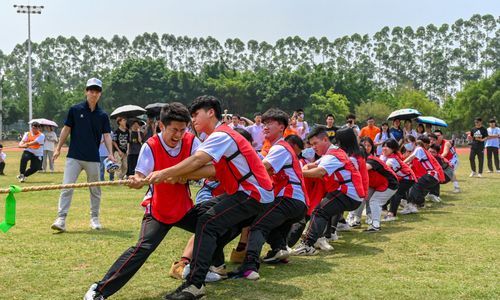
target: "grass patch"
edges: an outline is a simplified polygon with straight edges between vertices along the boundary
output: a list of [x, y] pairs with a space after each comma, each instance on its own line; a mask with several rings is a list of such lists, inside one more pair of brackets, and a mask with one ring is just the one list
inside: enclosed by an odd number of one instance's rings
[[[262, 279], [257, 282], [231, 280], [208, 285], [208, 297], [214, 299], [421, 299], [500, 299], [499, 276], [499, 251], [500, 247], [499, 214], [500, 174], [486, 174], [480, 179], [467, 177], [469, 171], [466, 157], [462, 155], [459, 176], [462, 194], [451, 194], [451, 184], [442, 187], [443, 203], [431, 205], [418, 215], [402, 216], [394, 224], [383, 224], [383, 230], [376, 234], [364, 234], [359, 230], [343, 233], [340, 241], [333, 243], [334, 252], [316, 257], [293, 257], [288, 265], [274, 266], [263, 265], [261, 269]], [[80, 299], [93, 281], [98, 281], [122, 252], [136, 242], [143, 212], [139, 205], [144, 192], [121, 187], [104, 187], [102, 191], [101, 221], [105, 229], [98, 232], [89, 229], [89, 192], [82, 189], [75, 191], [72, 205], [67, 222], [68, 234], [53, 234], [50, 225], [56, 216], [59, 192], [51, 191], [17, 194], [17, 225], [6, 234], [0, 233], [0, 299]], [[137, 274], [113, 299], [158, 299], [178, 285], [179, 281], [169, 278], [167, 274], [171, 262], [178, 258], [190, 234], [174, 228]], [[8, 152], [6, 176], [0, 177], [0, 188], [16, 183], [20, 152]], [[59, 174], [34, 174], [24, 185], [56, 184], [61, 182], [64, 159], [60, 158], [56, 165]], [[3, 219], [4, 201], [0, 201], [0, 215]], [[79, 180], [86, 180], [83, 174]]]

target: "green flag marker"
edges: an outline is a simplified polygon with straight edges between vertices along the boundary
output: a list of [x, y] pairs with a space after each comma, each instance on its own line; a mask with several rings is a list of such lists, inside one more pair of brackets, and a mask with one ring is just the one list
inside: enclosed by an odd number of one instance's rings
[[14, 195], [16, 193], [18, 193], [22, 191], [21, 187], [15, 185], [11, 185], [9, 189], [10, 189], [10, 191], [6, 199], [5, 206], [5, 220], [1, 223], [0, 224], [0, 230], [6, 233], [9, 229], [15, 225], [16, 205], [16, 201]]

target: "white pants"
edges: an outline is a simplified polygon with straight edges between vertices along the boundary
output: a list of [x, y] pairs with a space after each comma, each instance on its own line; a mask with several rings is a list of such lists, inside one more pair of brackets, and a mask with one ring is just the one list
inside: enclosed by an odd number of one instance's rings
[[382, 192], [376, 191], [369, 187], [368, 196], [369, 205], [371, 213], [372, 225], [375, 227], [380, 227], [380, 222], [381, 218], [382, 208], [388, 201], [396, 192], [398, 190], [393, 190], [388, 188]]

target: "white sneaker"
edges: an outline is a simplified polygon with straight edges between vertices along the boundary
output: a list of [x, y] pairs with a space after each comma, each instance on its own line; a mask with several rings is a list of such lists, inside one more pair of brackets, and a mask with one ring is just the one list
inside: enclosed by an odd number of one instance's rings
[[337, 241], [340, 237], [337, 233], [336, 231], [335, 233], [331, 234], [332, 235], [328, 238], [326, 239], [329, 241]]
[[334, 248], [330, 245], [325, 237], [322, 237], [318, 239], [314, 245], [315, 248], [326, 251], [332, 251]]
[[[227, 278], [227, 275], [216, 272], [218, 270], [223, 268], [225, 271], [225, 266], [218, 268], [211, 266], [209, 269], [205, 278], [205, 283], [211, 282], [215, 282], [220, 281]], [[187, 264], [184, 269], [183, 271], [182, 278], [185, 280], [190, 273], [190, 264]]]
[[21, 174], [17, 176], [16, 177], [20, 183], [21, 183], [25, 182], [25, 178], [26, 179], [24, 175]]
[[400, 206], [401, 207], [403, 208], [407, 206], [406, 205], [408, 204], [408, 201], [405, 199], [401, 199]]
[[65, 226], [65, 218], [61, 217], [58, 217], [55, 221], [51, 226], [51, 229], [55, 230], [59, 232], [63, 232], [66, 231]]
[[102, 225], [100, 224], [99, 219], [98, 217], [92, 217], [90, 223], [91, 228], [94, 230], [98, 230], [102, 229]]
[[471, 172], [469, 176], [469, 177], [473, 177], [477, 174], [475, 172]]
[[493, 171], [488, 170], [487, 173], [493, 173]]
[[313, 247], [306, 245], [308, 244], [302, 243], [294, 249], [293, 250], [293, 254], [299, 256], [310, 256], [318, 254], [318, 251]]
[[400, 214], [404, 215], [409, 214], [418, 213], [418, 210], [416, 206], [412, 203], [408, 203], [405, 207], [400, 213]]
[[478, 173], [477, 176], [479, 178], [481, 178], [482, 177], [482, 173]]
[[431, 201], [435, 203], [440, 203], [442, 201], [440, 197], [432, 194], [429, 194], [426, 196], [426, 200]]
[[453, 193], [460, 193], [461, 191], [459, 187], [455, 187], [453, 190]]
[[102, 300], [106, 299], [101, 295], [97, 295], [99, 294], [94, 290], [97, 288], [97, 284], [95, 283], [91, 285], [89, 289], [86, 293], [83, 298], [83, 300]]
[[346, 223], [337, 223], [337, 225], [336, 230], [339, 231], [350, 231], [351, 229], [350, 225]]
[[497, 170], [496, 173], [500, 173], [500, 170]]
[[382, 218], [381, 222], [387, 222], [396, 221], [397, 219], [397, 217], [396, 217], [391, 214], [386, 214], [388, 215], [385, 215], [383, 219]]

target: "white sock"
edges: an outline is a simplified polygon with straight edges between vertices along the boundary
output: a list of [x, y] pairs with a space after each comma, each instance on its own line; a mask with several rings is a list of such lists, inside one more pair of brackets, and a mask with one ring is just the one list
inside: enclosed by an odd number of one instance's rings
[[458, 181], [453, 181], [453, 184], [454, 188], [459, 188], [459, 186]]

